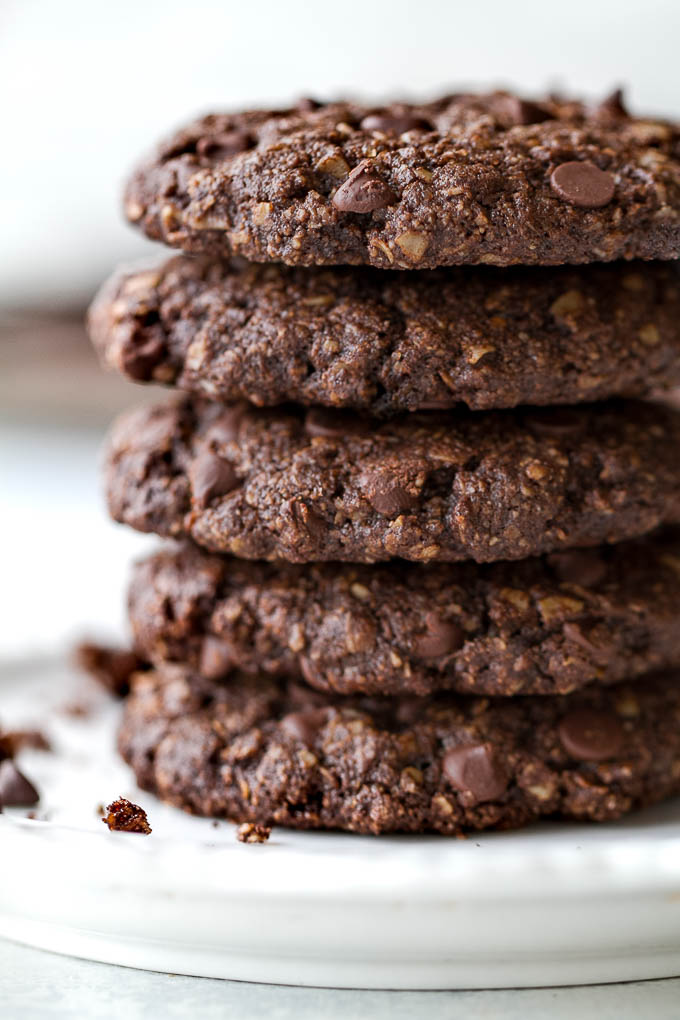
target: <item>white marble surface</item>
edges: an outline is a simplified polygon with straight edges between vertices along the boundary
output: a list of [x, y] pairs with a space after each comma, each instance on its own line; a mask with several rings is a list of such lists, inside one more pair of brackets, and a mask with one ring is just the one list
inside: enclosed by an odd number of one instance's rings
[[573, 1018], [607, 1020], [676, 1020], [680, 1011], [680, 979], [575, 988], [439, 992], [405, 992], [308, 989], [193, 978], [132, 970], [61, 957], [0, 940], [0, 1007], [2, 1016], [12, 1020], [42, 1020], [46, 1018], [68, 1018], [144, 1020], [199, 1017], [203, 1020], [225, 1017], [265, 1020], [335, 1020], [340, 1018], [404, 1020], [425, 1017], [429, 1020], [454, 1020], [461, 1018], [517, 1020]]

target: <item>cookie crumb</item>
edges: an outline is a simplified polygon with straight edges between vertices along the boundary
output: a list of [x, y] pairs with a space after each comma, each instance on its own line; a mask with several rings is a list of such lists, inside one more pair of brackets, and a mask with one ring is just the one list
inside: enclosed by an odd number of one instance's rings
[[143, 808], [123, 798], [119, 798], [108, 805], [102, 821], [112, 831], [121, 831], [144, 834], [150, 834], [152, 830], [148, 822], [147, 815]]
[[129, 691], [130, 676], [135, 672], [148, 668], [148, 664], [131, 650], [115, 648], [88, 642], [82, 642], [74, 649], [74, 657], [77, 666], [96, 680], [110, 693], [116, 697], [124, 697]]
[[237, 838], [239, 842], [246, 843], [254, 843], [261, 844], [267, 842], [271, 834], [272, 829], [268, 826], [246, 822], [239, 826], [237, 832]]

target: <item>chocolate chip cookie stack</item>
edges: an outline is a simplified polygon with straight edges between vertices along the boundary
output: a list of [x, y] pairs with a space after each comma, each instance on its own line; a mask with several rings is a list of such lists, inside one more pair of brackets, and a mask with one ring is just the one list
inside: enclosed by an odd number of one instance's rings
[[680, 791], [680, 537], [670, 526], [680, 523], [680, 413], [661, 403], [657, 392], [680, 381], [680, 280], [674, 260], [680, 252], [680, 131], [676, 125], [628, 117], [617, 94], [596, 108], [559, 98], [531, 104], [505, 92], [378, 109], [305, 101], [295, 110], [208, 116], [175, 135], [130, 179], [126, 215], [149, 235], [185, 252], [154, 269], [118, 273], [102, 290], [89, 315], [92, 338], [105, 363], [136, 379], [173, 385], [186, 394], [126, 415], [113, 428], [106, 461], [107, 498], [114, 519], [177, 540], [136, 567], [129, 598], [135, 646], [154, 667], [137, 677], [126, 705], [119, 746], [143, 785], [189, 811], [269, 824], [382, 832], [516, 827], [545, 814], [601, 821]]

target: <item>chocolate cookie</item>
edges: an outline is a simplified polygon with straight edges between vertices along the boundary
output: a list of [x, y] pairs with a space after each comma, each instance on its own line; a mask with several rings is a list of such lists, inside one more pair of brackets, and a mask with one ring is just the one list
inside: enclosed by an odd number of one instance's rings
[[354, 408], [382, 416], [400, 411], [453, 407], [462, 402], [475, 409], [578, 402], [624, 395], [643, 395], [653, 389], [680, 383], [680, 274], [675, 263], [625, 264], [579, 268], [497, 270], [484, 267], [386, 274], [377, 270], [340, 268], [320, 270], [241, 264], [203, 258], [177, 257], [152, 270], [120, 271], [102, 288], [89, 313], [90, 334], [103, 362], [139, 381], [157, 381], [224, 402], [246, 399], [259, 406], [288, 402]]
[[135, 772], [140, 785], [173, 804], [198, 814], [301, 828], [342, 828], [364, 833], [437, 831], [448, 834], [487, 828], [516, 828], [545, 815], [602, 822], [680, 792], [680, 673], [650, 676], [632, 686], [588, 689], [565, 696], [495, 699], [442, 695], [429, 698], [331, 699], [286, 680], [238, 675], [227, 682], [205, 680], [178, 666], [161, 671], [138, 675], [124, 709], [118, 747]]
[[661, 405], [633, 402], [510, 411], [411, 414], [382, 424], [347, 412], [282, 408], [266, 412], [184, 398], [126, 413], [112, 430], [106, 458], [106, 485], [111, 516], [136, 528], [173, 537], [187, 535], [211, 551], [228, 552], [245, 559], [371, 562], [399, 557], [421, 561], [518, 559], [558, 549], [619, 541], [649, 532], [662, 523], [680, 523], [680, 414]]
[[130, 622], [139, 655], [160, 665], [169, 660], [188, 664], [209, 679], [222, 679], [234, 670], [304, 677], [314, 688], [345, 694], [425, 694], [444, 689], [491, 695], [566, 693], [591, 683], [607, 684], [630, 679], [661, 668], [680, 666], [680, 532], [592, 550], [573, 550], [513, 563], [426, 565], [398, 562], [377, 566], [338, 564], [301, 565], [253, 563], [203, 553], [193, 545], [165, 549], [136, 565], [129, 593]]
[[367, 264], [389, 269], [484, 263], [496, 265], [584, 263], [622, 258], [669, 259], [680, 255], [680, 130], [675, 123], [629, 117], [618, 100], [590, 108], [580, 102], [551, 98], [531, 103], [503, 91], [484, 95], [452, 95], [427, 104], [374, 107], [342, 102], [288, 110], [209, 115], [174, 134], [131, 178], [125, 196], [125, 214], [151, 237], [188, 251], [302, 265]]

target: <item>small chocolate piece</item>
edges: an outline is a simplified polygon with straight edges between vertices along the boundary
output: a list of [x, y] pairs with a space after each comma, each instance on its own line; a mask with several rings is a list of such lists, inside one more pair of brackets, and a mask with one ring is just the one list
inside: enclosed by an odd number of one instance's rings
[[369, 132], [377, 132], [400, 135], [412, 131], [432, 131], [431, 125], [422, 118], [406, 114], [401, 115], [377, 114], [371, 114], [362, 119], [360, 126], [361, 130]]
[[568, 713], [559, 721], [558, 732], [561, 743], [569, 755], [578, 760], [599, 762], [614, 758], [620, 750], [624, 742], [625, 735], [621, 722], [611, 713], [583, 708]]
[[281, 719], [280, 726], [282, 730], [287, 736], [308, 746], [313, 746], [320, 730], [326, 722], [328, 717], [328, 710], [324, 708], [313, 708], [290, 713]]
[[166, 354], [165, 344], [158, 328], [145, 322], [138, 324], [126, 346], [121, 353], [121, 367], [124, 373], [137, 382], [149, 382], [153, 376], [153, 371]]
[[369, 433], [369, 426], [365, 419], [353, 412], [321, 408], [316, 407], [309, 410], [305, 417], [305, 430], [311, 436], [316, 436], [332, 438], [340, 438], [351, 435], [363, 435]]
[[393, 516], [412, 509], [417, 505], [418, 501], [417, 497], [408, 492], [398, 481], [382, 471], [377, 471], [369, 475], [367, 482], [367, 498], [377, 512], [387, 516]]
[[509, 96], [505, 106], [513, 123], [517, 125], [528, 125], [535, 124], [554, 119], [554, 115], [545, 108], [536, 103], [514, 96]]
[[253, 137], [246, 131], [235, 129], [214, 135], [201, 138], [196, 145], [196, 151], [199, 156], [214, 159], [228, 158], [245, 151], [253, 145]]
[[120, 831], [143, 834], [150, 834], [152, 830], [148, 822], [147, 815], [143, 808], [123, 798], [119, 798], [107, 806], [105, 815], [101, 820], [112, 831]]
[[371, 172], [372, 164], [370, 160], [364, 160], [350, 173], [347, 179], [338, 189], [333, 198], [333, 204], [340, 212], [367, 213], [384, 208], [396, 202], [397, 198], [391, 188], [378, 176]]
[[574, 549], [552, 554], [548, 557], [549, 565], [561, 581], [588, 588], [596, 586], [607, 576], [607, 566], [601, 554], [595, 550], [581, 549]]
[[628, 118], [628, 112], [623, 101], [623, 89], [617, 88], [600, 103], [598, 105], [595, 110], [595, 114], [609, 117], [620, 118]]
[[222, 679], [232, 671], [235, 665], [233, 653], [233, 648], [228, 642], [212, 636], [206, 636], [202, 643], [200, 656], [199, 669], [202, 675], [209, 679], [214, 680]]
[[219, 444], [226, 444], [237, 440], [240, 427], [247, 413], [248, 409], [246, 403], [239, 403], [227, 409], [216, 419], [212, 422], [206, 434], [207, 441]]
[[35, 787], [17, 767], [11, 759], [7, 758], [0, 763], [0, 805], [4, 807], [29, 807], [37, 804], [40, 798], [39, 794]]
[[74, 654], [76, 665], [95, 679], [110, 693], [117, 697], [123, 697], [128, 693], [130, 677], [134, 672], [148, 668], [148, 664], [132, 650], [121, 649], [90, 642], [82, 642], [76, 648]]
[[444, 620], [434, 612], [428, 612], [425, 618], [426, 631], [417, 637], [414, 644], [414, 651], [417, 656], [424, 659], [449, 655], [462, 647], [465, 637], [463, 629], [454, 621]]
[[205, 509], [215, 498], [224, 496], [239, 486], [239, 479], [231, 463], [205, 449], [191, 464], [189, 470], [189, 477], [194, 503], [201, 509]]
[[492, 744], [487, 742], [481, 744], [471, 744], [458, 746], [447, 751], [442, 762], [442, 769], [452, 786], [459, 791], [468, 795], [477, 804], [496, 800], [502, 797], [507, 788], [507, 777], [499, 763]]
[[51, 751], [51, 745], [47, 737], [39, 730], [32, 729], [30, 730], [21, 730], [0, 732], [0, 758], [6, 757], [13, 758], [23, 749], [28, 749], [44, 751]]
[[545, 408], [532, 408], [527, 418], [527, 424], [532, 431], [541, 435], [560, 437], [566, 436], [577, 431], [582, 427], [583, 419], [577, 408], [572, 409], [563, 407], [549, 407]]
[[615, 182], [612, 174], [602, 170], [589, 161], [570, 161], [556, 167], [551, 174], [550, 181], [552, 187], [559, 197], [573, 205], [583, 208], [598, 208], [606, 205], [614, 198]]
[[263, 844], [267, 842], [271, 834], [272, 827], [249, 822], [245, 822], [240, 825], [237, 830], [237, 838], [239, 842], [250, 844]]

